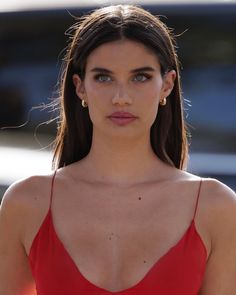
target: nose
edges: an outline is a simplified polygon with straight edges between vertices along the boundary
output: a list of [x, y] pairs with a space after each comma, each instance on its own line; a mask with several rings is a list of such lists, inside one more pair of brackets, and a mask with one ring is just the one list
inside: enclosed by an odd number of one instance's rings
[[123, 85], [119, 84], [118, 86], [117, 84], [116, 90], [113, 96], [112, 101], [113, 104], [124, 105], [133, 103], [132, 102], [132, 100], [130, 96], [128, 95], [126, 87]]

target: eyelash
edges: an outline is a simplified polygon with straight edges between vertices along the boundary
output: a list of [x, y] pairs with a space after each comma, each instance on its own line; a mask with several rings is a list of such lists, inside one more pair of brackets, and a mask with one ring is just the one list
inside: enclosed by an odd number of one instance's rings
[[[151, 79], [152, 77], [151, 75], [144, 73], [139, 73], [135, 75], [135, 77], [140, 76], [142, 76], [146, 78], [144, 81], [138, 81], [136, 82], [144, 83], [146, 81]], [[100, 83], [106, 82], [108, 81], [99, 81], [99, 78], [102, 77], [110, 77], [109, 75], [105, 74], [98, 74], [94, 76], [94, 79]], [[109, 80], [108, 82], [110, 82]]]
[[141, 82], [141, 83], [151, 79], [153, 77], [151, 75], [144, 73], [139, 73], [134, 77], [141, 76], [142, 76], [146, 78], [144, 81], [139, 81], [137, 82]]

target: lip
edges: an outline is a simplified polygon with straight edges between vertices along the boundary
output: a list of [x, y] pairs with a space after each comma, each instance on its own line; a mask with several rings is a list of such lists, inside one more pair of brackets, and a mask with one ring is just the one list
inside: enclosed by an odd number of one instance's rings
[[113, 113], [109, 116], [108, 117], [111, 121], [117, 125], [122, 126], [126, 125], [132, 122], [138, 118], [132, 114], [128, 112], [115, 112]]
[[109, 117], [110, 120], [117, 125], [122, 126], [126, 125], [132, 122], [138, 118], [134, 117]]
[[107, 117], [112, 118], [124, 118], [122, 119], [127, 118], [138, 118], [132, 114], [128, 112], [115, 112], [113, 113], [109, 116]]

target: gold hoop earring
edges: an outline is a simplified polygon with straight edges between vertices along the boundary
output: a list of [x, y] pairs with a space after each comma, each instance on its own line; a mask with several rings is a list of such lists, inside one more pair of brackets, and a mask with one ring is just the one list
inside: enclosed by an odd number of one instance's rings
[[162, 106], [165, 106], [167, 102], [166, 98], [165, 97], [161, 100], [160, 100], [159, 104]]
[[86, 108], [88, 105], [86, 101], [84, 100], [82, 100], [82, 103], [81, 103], [84, 108]]

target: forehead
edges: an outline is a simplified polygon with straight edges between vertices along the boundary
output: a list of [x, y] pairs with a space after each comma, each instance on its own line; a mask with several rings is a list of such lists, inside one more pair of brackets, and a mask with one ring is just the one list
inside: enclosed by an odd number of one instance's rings
[[87, 59], [87, 70], [88, 70], [95, 66], [99, 66], [113, 68], [125, 68], [125, 69], [138, 67], [140, 65], [151, 66], [155, 67], [159, 69], [160, 68], [158, 58], [156, 54], [150, 49], [146, 46], [140, 42], [125, 39], [123, 40], [113, 41], [101, 45], [91, 52]]

